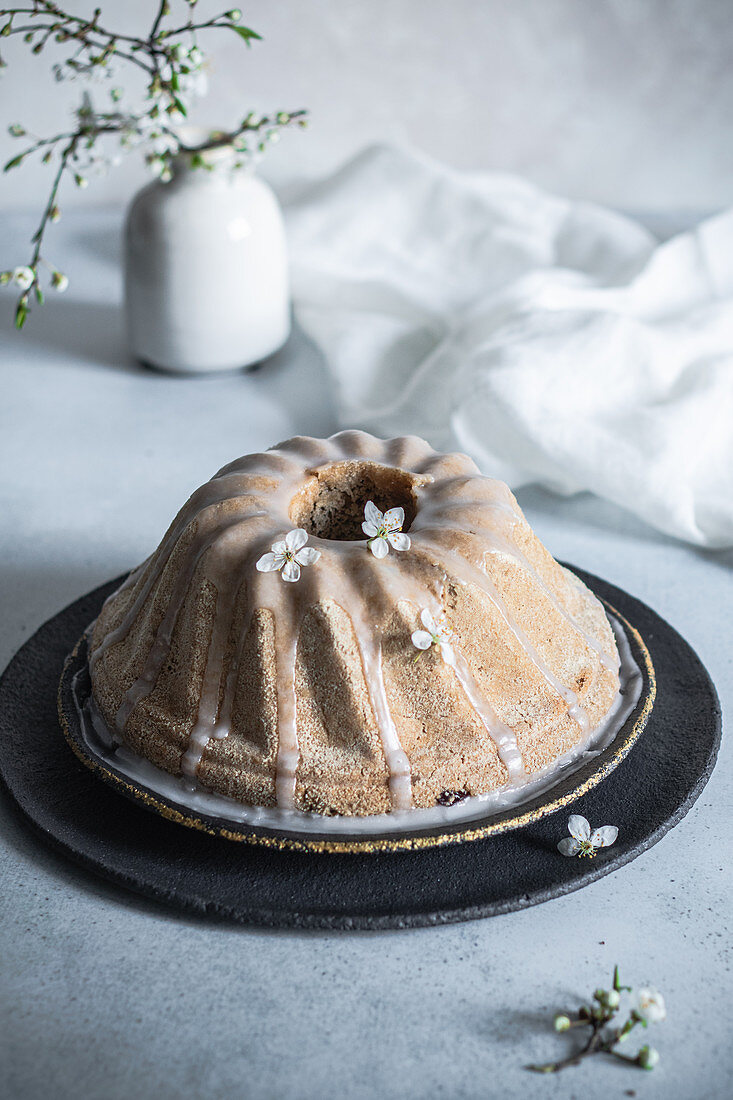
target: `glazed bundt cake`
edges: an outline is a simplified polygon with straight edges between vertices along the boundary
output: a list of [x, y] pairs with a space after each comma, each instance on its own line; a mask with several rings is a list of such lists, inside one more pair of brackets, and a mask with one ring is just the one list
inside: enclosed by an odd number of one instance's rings
[[619, 662], [613, 632], [600, 603], [575, 575], [559, 565], [535, 537], [507, 485], [483, 475], [464, 454], [439, 454], [415, 436], [386, 441], [348, 430], [325, 440], [299, 437], [227, 465], [184, 504], [156, 551], [105, 604], [92, 630], [90, 666], [93, 697], [108, 727], [126, 747], [164, 770], [245, 804], [344, 815], [368, 815], [415, 807], [430, 807], [526, 781], [589, 738], [617, 699]]

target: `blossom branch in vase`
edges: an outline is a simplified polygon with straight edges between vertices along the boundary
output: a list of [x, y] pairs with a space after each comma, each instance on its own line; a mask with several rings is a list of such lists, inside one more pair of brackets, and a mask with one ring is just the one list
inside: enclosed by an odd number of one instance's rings
[[[102, 8], [96, 8], [90, 20], [67, 12], [52, 0], [32, 0], [28, 5], [0, 9], [0, 40], [20, 36], [36, 56], [51, 44], [71, 47], [71, 53], [52, 69], [57, 82], [108, 80], [109, 109], [95, 108], [89, 90], [84, 91], [71, 129], [48, 137], [31, 134], [20, 121], [7, 127], [13, 139], [30, 138], [30, 143], [4, 165], [5, 172], [21, 167], [29, 158], [39, 155], [43, 164], [55, 164], [49, 195], [31, 243], [33, 247], [28, 263], [0, 273], [0, 284], [14, 283], [21, 291], [15, 309], [15, 327], [22, 328], [30, 311], [32, 294], [43, 305], [42, 271], [48, 271], [48, 283], [57, 291], [65, 290], [69, 279], [43, 256], [43, 247], [48, 226], [61, 218], [57, 195], [66, 177], [79, 188], [87, 188], [90, 173], [118, 165], [120, 152], [142, 147], [148, 168], [165, 182], [171, 178], [173, 157], [187, 153], [192, 168], [210, 168], [204, 155], [207, 150], [227, 146], [236, 153], [235, 167], [265, 151], [287, 127], [306, 125], [307, 111], [300, 110], [261, 115], [250, 111], [235, 128], [211, 132], [200, 144], [186, 144], [176, 126], [187, 117], [192, 102], [207, 92], [206, 58], [199, 45], [198, 33], [219, 30], [234, 32], [248, 47], [262, 36], [241, 23], [242, 12], [235, 8], [205, 20], [196, 20], [197, 0], [177, 0], [188, 9], [188, 19], [179, 23], [172, 20], [172, 2], [160, 0], [148, 35], [127, 35], [102, 26]], [[126, 107], [124, 87], [113, 81], [120, 67], [130, 67], [144, 74], [143, 101]], [[115, 136], [119, 146], [111, 156], [103, 150], [102, 141]], [[0, 69], [7, 65], [0, 54]]]

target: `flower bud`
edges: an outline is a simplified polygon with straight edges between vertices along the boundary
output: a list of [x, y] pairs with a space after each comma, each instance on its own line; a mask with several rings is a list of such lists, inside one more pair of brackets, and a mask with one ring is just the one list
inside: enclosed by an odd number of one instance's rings
[[658, 1063], [660, 1059], [660, 1055], [655, 1048], [645, 1045], [639, 1051], [637, 1055], [637, 1061], [640, 1067], [646, 1070], [652, 1070]]
[[233, 9], [227, 12], [227, 16], [232, 22], [237, 23], [242, 19], [242, 13], [240, 9]]
[[27, 290], [32, 286], [35, 279], [35, 273], [32, 268], [25, 266], [19, 266], [14, 269], [13, 276], [13, 282], [23, 290]]
[[59, 271], [56, 271], [52, 274], [51, 283], [54, 289], [61, 293], [63, 293], [67, 288], [69, 284], [68, 277]]
[[556, 1032], [566, 1032], [571, 1026], [571, 1020], [566, 1014], [559, 1014], [554, 1017], [553, 1025]]

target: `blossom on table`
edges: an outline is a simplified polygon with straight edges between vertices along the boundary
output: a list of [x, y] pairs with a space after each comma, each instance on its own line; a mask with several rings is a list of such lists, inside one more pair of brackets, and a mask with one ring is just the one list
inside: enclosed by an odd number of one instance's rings
[[287, 533], [284, 540], [278, 541], [272, 544], [271, 552], [266, 553], [256, 562], [256, 569], [261, 572], [280, 571], [283, 580], [289, 582], [296, 582], [300, 579], [301, 568], [314, 563], [320, 558], [321, 552], [311, 547], [307, 547], [308, 533], [303, 529], [294, 529]]
[[367, 544], [373, 555], [378, 558], [383, 558], [387, 556], [390, 546], [398, 551], [407, 551], [410, 547], [410, 537], [401, 531], [405, 519], [404, 508], [398, 507], [389, 509], [383, 514], [371, 500], [365, 506], [365, 520], [362, 524], [362, 529], [368, 537]]
[[663, 1022], [666, 1018], [666, 1008], [663, 996], [655, 989], [648, 987], [642, 987], [637, 992], [637, 1000], [636, 1011], [646, 1021], [652, 1023]]
[[587, 819], [581, 815], [571, 815], [568, 822], [568, 828], [570, 836], [560, 841], [557, 849], [565, 856], [571, 857], [576, 856], [590, 858], [594, 857], [598, 849], [612, 845], [618, 837], [618, 827], [607, 825], [591, 831], [590, 825]]

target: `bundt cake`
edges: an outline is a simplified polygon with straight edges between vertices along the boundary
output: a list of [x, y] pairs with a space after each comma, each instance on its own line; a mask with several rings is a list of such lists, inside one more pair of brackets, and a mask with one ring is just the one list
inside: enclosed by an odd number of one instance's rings
[[613, 632], [600, 603], [576, 576], [558, 564], [535, 537], [507, 485], [483, 475], [464, 454], [438, 454], [416, 436], [382, 441], [362, 432], [344, 431], [327, 440], [299, 437], [233, 462], [192, 495], [173, 522], [158, 548], [107, 601], [92, 628], [89, 664], [95, 706], [120, 743], [165, 771], [248, 805], [298, 809], [324, 815], [374, 815], [397, 809], [441, 805], [528, 780], [591, 736], [617, 700], [619, 662]]

